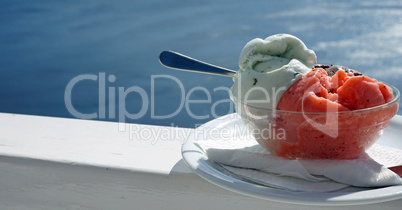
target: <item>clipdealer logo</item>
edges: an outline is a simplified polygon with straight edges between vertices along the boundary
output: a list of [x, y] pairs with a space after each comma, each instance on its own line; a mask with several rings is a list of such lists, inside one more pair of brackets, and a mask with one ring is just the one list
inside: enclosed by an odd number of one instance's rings
[[[227, 114], [234, 112], [233, 104], [229, 98], [216, 101], [212, 104], [212, 95], [220, 91], [224, 91], [229, 95], [229, 88], [224, 86], [214, 88], [212, 92], [204, 87], [199, 86], [191, 88], [186, 92], [184, 85], [178, 78], [170, 75], [150, 75], [150, 92], [139, 86], [132, 86], [127, 88], [123, 87], [116, 87], [112, 85], [117, 79], [115, 75], [107, 75], [101, 71], [98, 75], [92, 74], [85, 74], [79, 75], [70, 80], [65, 89], [64, 97], [65, 105], [70, 114], [75, 117], [81, 119], [114, 119], [117, 117], [119, 124], [119, 131], [126, 131], [126, 119], [134, 120], [142, 118], [148, 113], [152, 119], [166, 119], [174, 117], [184, 109], [188, 115], [194, 119], [199, 120], [206, 119], [210, 117], [216, 118], [220, 117], [216, 111], [217, 106], [226, 103], [230, 106]], [[180, 105], [171, 113], [163, 115], [157, 115], [155, 102], [156, 100], [155, 90], [158, 82], [164, 80], [170, 80], [176, 84], [180, 90]], [[75, 86], [79, 83], [86, 83], [89, 82], [96, 82], [98, 86], [98, 92], [93, 94], [98, 94], [98, 111], [90, 113], [83, 113], [79, 111], [79, 107], [74, 107], [72, 99], [72, 93]], [[138, 101], [140, 108], [137, 113], [130, 113], [127, 109], [126, 104], [126, 100], [129, 94], [136, 94], [142, 99]], [[192, 109], [192, 104], [211, 104], [209, 114], [199, 115], [195, 114]], [[206, 99], [192, 99], [192, 95], [200, 92], [206, 95]], [[106, 110], [106, 103], [108, 106], [108, 110]], [[108, 97], [105, 96], [108, 92]]]
[[[81, 119], [118, 119], [118, 130], [122, 132], [128, 131], [131, 139], [138, 139], [142, 136], [153, 137], [165, 136], [163, 138], [168, 139], [170, 130], [166, 130], [166, 132], [157, 133], [156, 131], [144, 131], [142, 127], [137, 126], [125, 123], [127, 119], [137, 120], [143, 117], [148, 113], [152, 119], [168, 119], [174, 117], [184, 109], [188, 115], [194, 119], [199, 120], [206, 119], [211, 117], [215, 118], [222, 117], [216, 113], [216, 107], [221, 104], [227, 103], [230, 109], [226, 114], [234, 113], [234, 105], [229, 97], [216, 101], [212, 104], [212, 95], [219, 91], [225, 91], [229, 96], [230, 88], [223, 86], [217, 87], [210, 91], [204, 87], [199, 86], [186, 90], [182, 82], [176, 77], [169, 75], [150, 75], [150, 92], [139, 86], [132, 86], [127, 88], [112, 86], [117, 79], [115, 75], [106, 75], [106, 73], [101, 72], [97, 74], [85, 74], [79, 75], [70, 80], [65, 89], [64, 97], [65, 105], [70, 114], [75, 117]], [[169, 80], [177, 85], [180, 90], [180, 104], [173, 112], [163, 115], [156, 115], [155, 108], [155, 89], [161, 80]], [[72, 99], [72, 93], [75, 86], [80, 83], [86, 83], [89, 82], [96, 82], [99, 90], [93, 94], [98, 94], [98, 110], [91, 113], [86, 113], [80, 112], [79, 107], [74, 107]], [[261, 87], [253, 87], [241, 94], [241, 82], [239, 82], [238, 90], [238, 94], [243, 96], [244, 104], [237, 104], [238, 109], [246, 104], [270, 104], [275, 103], [279, 93], [285, 91], [284, 86], [278, 89], [273, 88], [271, 93]], [[255, 129], [251, 132], [262, 132], [261, 135], [279, 138], [278, 135], [284, 136], [286, 132], [281, 130], [279, 133], [273, 133], [272, 116], [276, 115], [275, 111], [271, 114], [260, 112], [256, 115], [250, 112], [245, 108], [235, 110], [242, 116], [242, 111], [249, 117], [256, 119], [264, 118], [268, 122], [262, 130]], [[333, 137], [338, 136], [338, 129], [328, 129], [328, 125], [333, 126], [338, 119], [337, 111], [332, 114], [328, 115], [325, 122], [317, 122], [308, 115], [303, 112], [303, 116], [307, 122], [317, 129]], [[139, 104], [141, 109], [136, 113], [130, 113], [127, 109], [126, 104], [126, 100], [129, 94], [135, 94], [140, 96]], [[206, 104], [210, 106], [209, 114], [200, 115], [194, 114], [191, 107], [192, 104]], [[191, 95], [201, 92], [206, 95], [206, 99], [192, 99]], [[207, 132], [203, 135], [216, 135], [217, 130], [215, 128], [212, 132]], [[254, 95], [264, 95], [257, 100]], [[185, 134], [176, 134], [181, 138]], [[303, 102], [307, 96], [302, 96]]]

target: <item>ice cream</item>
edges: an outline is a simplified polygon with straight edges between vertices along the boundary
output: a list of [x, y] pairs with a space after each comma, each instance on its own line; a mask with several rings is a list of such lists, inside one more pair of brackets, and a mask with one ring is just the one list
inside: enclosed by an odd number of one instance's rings
[[[346, 159], [355, 158], [371, 146], [380, 136], [392, 117], [396, 114], [398, 106], [397, 102], [381, 108], [381, 105], [391, 102], [394, 98], [391, 88], [356, 71], [337, 66], [318, 66], [294, 83], [282, 96], [277, 106], [277, 110], [295, 111], [305, 113], [300, 115], [283, 113], [280, 117], [272, 118], [276, 129], [286, 129], [287, 141], [277, 141], [271, 138], [270, 147], [275, 146], [274, 152], [278, 155], [293, 158], [327, 158]], [[277, 122], [290, 122], [286, 125]], [[324, 114], [308, 114], [322, 112]]]
[[240, 69], [233, 78], [234, 82], [230, 92], [231, 99], [235, 102], [237, 112], [245, 117], [245, 110], [241, 103], [245, 102], [250, 105], [254, 105], [258, 107], [265, 108], [275, 109], [283, 93], [295, 82], [312, 69], [316, 63], [316, 55], [311, 49], [310, 51], [301, 40], [294, 36], [286, 34], [279, 34], [268, 37], [264, 40], [259, 38], [254, 39], [247, 43], [240, 54], [239, 63]]
[[[393, 98], [392, 90], [384, 84], [366, 76], [357, 71], [351, 70], [345, 67], [335, 66], [328, 67], [326, 72], [322, 65], [317, 67], [293, 84], [282, 96], [276, 108], [277, 110], [298, 111], [311, 112], [346, 111], [355, 110], [373, 107], [390, 102]], [[328, 71], [332, 76], [328, 75]]]
[[253, 135], [260, 145], [276, 155], [289, 158], [315, 158], [346, 159], [355, 158], [371, 146], [381, 135], [398, 109], [399, 91], [368, 77], [356, 71], [340, 66], [334, 66], [316, 65], [316, 56], [314, 52], [306, 47], [302, 41], [291, 35], [282, 34], [271, 36], [265, 39], [255, 39], [246, 44], [241, 53], [239, 61], [240, 69], [234, 78], [234, 84], [231, 90], [230, 95], [235, 104], [236, 110], [247, 123]]

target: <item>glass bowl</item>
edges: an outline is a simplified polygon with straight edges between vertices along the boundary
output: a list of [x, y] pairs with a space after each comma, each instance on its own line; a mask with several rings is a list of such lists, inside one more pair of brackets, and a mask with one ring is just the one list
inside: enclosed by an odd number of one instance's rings
[[300, 112], [276, 110], [261, 108], [243, 103], [242, 104], [246, 113], [241, 115], [243, 120], [247, 125], [249, 130], [259, 144], [270, 152], [276, 155], [287, 158], [316, 159], [352, 159], [357, 157], [375, 143], [383, 133], [390, 122], [391, 118], [398, 112], [400, 93], [395, 87], [387, 84], [392, 89], [394, 97], [392, 101], [382, 105], [374, 107], [352, 111], [330, 112]]

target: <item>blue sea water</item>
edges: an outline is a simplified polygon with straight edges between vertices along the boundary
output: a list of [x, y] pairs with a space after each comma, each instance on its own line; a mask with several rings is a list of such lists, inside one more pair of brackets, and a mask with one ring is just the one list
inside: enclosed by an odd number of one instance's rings
[[245, 43], [256, 37], [264, 38], [275, 33], [290, 33], [302, 39], [308, 47], [316, 52], [319, 63], [344, 65], [391, 84], [402, 90], [402, 69], [402, 3], [396, 0], [386, 1], [371, 0], [367, 1], [321, 1], [317, 0], [301, 1], [284, 0], [280, 1], [249, 1], [209, 0], [195, 1], [151, 0], [123, 0], [109, 1], [103, 0], [71, 1], [38, 0], [34, 1], [20, 0], [1, 0], [0, 8], [0, 112], [127, 122], [184, 127], [194, 127], [222, 115], [233, 112], [233, 105], [229, 102], [227, 89], [232, 85], [232, 78], [171, 70], [164, 67], [158, 62], [158, 54], [164, 50], [173, 50], [207, 62], [237, 70], [238, 56]]

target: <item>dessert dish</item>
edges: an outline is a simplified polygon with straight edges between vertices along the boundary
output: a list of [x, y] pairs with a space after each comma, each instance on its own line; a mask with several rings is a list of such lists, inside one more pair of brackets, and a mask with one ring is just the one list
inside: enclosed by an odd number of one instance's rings
[[399, 91], [395, 88], [378, 81], [359, 72], [342, 66], [334, 65], [317, 65], [315, 52], [308, 49], [300, 39], [291, 35], [281, 34], [271, 36], [265, 39], [253, 39], [243, 48], [239, 60], [240, 69], [233, 78], [234, 83], [229, 94], [235, 105], [236, 111], [247, 124], [251, 132], [259, 144], [270, 152], [279, 156], [290, 158], [321, 159], [349, 159], [357, 157], [372, 145], [381, 135], [398, 109]]

